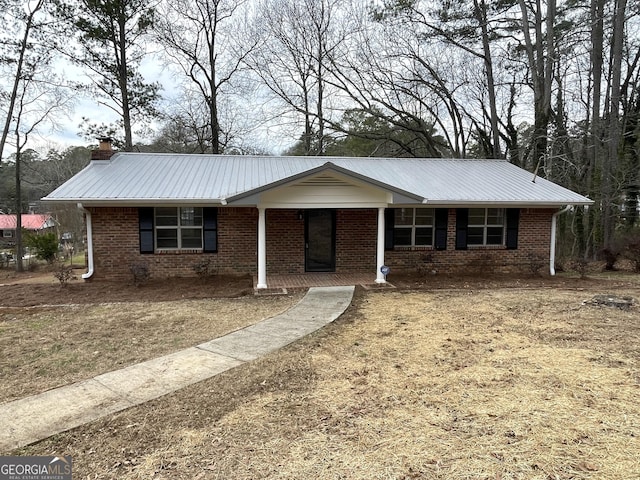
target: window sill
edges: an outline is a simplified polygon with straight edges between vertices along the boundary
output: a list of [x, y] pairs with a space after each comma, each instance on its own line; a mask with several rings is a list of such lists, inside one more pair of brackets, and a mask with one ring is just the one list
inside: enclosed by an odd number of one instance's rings
[[199, 248], [201, 249], [156, 249], [154, 253], [157, 254], [161, 255], [182, 254], [198, 254], [203, 253], [203, 249]]
[[393, 249], [395, 251], [429, 251], [434, 250], [434, 246], [394, 246]]
[[468, 245], [467, 248], [469, 250], [505, 250], [507, 246], [503, 245]]

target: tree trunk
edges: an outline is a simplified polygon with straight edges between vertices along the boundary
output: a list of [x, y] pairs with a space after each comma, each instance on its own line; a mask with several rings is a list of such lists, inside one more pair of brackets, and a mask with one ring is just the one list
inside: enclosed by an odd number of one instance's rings
[[614, 177], [617, 169], [621, 132], [620, 114], [619, 110], [620, 101], [621, 74], [624, 37], [624, 24], [626, 9], [626, 0], [616, 0], [614, 19], [613, 39], [611, 50], [611, 83], [608, 89], [610, 93], [610, 99], [608, 120], [609, 134], [606, 161], [603, 171], [604, 214], [603, 223], [603, 245], [604, 249], [610, 249], [613, 243], [616, 221], [614, 207], [616, 194], [614, 186], [616, 182]]
[[218, 116], [217, 103], [217, 93], [215, 93], [215, 86], [212, 91], [211, 99], [209, 103], [210, 114], [211, 132], [211, 151], [213, 154], [217, 154], [221, 153], [220, 142], [220, 125]]
[[18, 147], [15, 156], [15, 168], [16, 208], [16, 252], [15, 259], [17, 272], [23, 272], [23, 250], [22, 227], [22, 221], [21, 217], [22, 213], [21, 182], [21, 174], [20, 170], [21, 164], [21, 150], [19, 140], [17, 142]]
[[318, 129], [318, 138], [316, 155], [323, 155], [324, 151], [324, 123], [323, 102], [324, 90], [323, 67], [323, 48], [322, 44], [323, 40], [321, 31], [319, 29], [318, 34], [318, 47], [317, 70], [318, 96], [316, 108], [317, 109]]
[[123, 124], [125, 136], [124, 147], [125, 151], [133, 151], [132, 131], [130, 105], [128, 87], [126, 48], [126, 20], [123, 15], [119, 19], [118, 25], [119, 31], [118, 47], [119, 51], [119, 80], [122, 102]]
[[534, 93], [534, 127], [532, 143], [532, 164], [537, 170], [545, 168], [545, 158], [547, 147], [547, 136], [551, 110], [551, 97], [553, 58], [555, 48], [554, 43], [555, 0], [548, 0], [546, 26], [546, 56], [544, 46], [542, 28], [543, 24], [540, 0], [536, 0], [536, 10], [534, 14], [534, 26], [536, 34], [535, 44], [532, 38], [529, 23], [529, 14], [524, 0], [519, 0], [521, 11], [524, 40], [531, 74]]
[[[214, 1], [213, 12], [210, 12], [210, 23], [205, 30], [207, 33], [206, 37], [209, 68], [208, 76], [210, 96], [207, 103], [209, 108], [211, 135], [211, 153], [216, 154], [221, 153], [220, 136], [220, 122], [217, 102], [218, 98], [217, 70], [216, 65], [216, 47], [217, 39], [216, 34], [218, 23], [218, 3]], [[210, 7], [210, 3], [206, 3], [207, 11]]]
[[500, 136], [498, 128], [498, 120], [492, 57], [491, 53], [487, 22], [487, 8], [484, 0], [474, 0], [474, 10], [482, 31], [483, 57], [486, 77], [490, 111], [490, 120], [492, 136], [492, 154], [493, 158], [502, 158], [500, 143]]

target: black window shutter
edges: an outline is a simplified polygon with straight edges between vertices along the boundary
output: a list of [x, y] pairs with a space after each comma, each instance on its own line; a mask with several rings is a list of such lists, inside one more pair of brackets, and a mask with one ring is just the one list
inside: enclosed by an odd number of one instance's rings
[[511, 208], [506, 210], [506, 245], [507, 249], [518, 249], [518, 239], [519, 219], [520, 209], [516, 208]]
[[394, 238], [395, 216], [395, 210], [391, 208], [387, 208], [384, 213], [385, 221], [385, 250], [392, 250], [394, 247]]
[[435, 240], [434, 245], [436, 250], [446, 250], [447, 244], [448, 213], [448, 209], [441, 208], [439, 209], [435, 209]]
[[468, 219], [468, 215], [469, 211], [465, 208], [456, 209], [456, 250], [467, 250], [467, 239]]
[[217, 208], [209, 207], [205, 207], [203, 210], [203, 252], [208, 253], [213, 253], [217, 252]]
[[150, 207], [138, 208], [139, 218], [139, 232], [140, 254], [150, 254], [154, 253], [154, 208]]

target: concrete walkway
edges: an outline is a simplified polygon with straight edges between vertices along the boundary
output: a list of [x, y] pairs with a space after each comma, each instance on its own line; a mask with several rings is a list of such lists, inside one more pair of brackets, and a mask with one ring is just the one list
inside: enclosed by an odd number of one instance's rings
[[300, 302], [286, 312], [230, 334], [178, 352], [97, 376], [91, 379], [55, 389], [36, 395], [0, 405], [0, 453], [4, 453], [87, 423], [102, 417], [162, 396], [211, 377], [280, 348], [306, 335], [315, 331], [339, 317], [352, 301], [354, 287], [312, 287]]

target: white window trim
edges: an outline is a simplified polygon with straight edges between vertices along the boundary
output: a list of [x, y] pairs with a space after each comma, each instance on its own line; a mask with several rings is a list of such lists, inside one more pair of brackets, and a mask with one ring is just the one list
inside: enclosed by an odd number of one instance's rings
[[3, 230], [3, 238], [12, 238], [14, 237], [13, 230]]
[[[476, 224], [468, 223], [467, 228], [483, 228], [483, 240], [482, 244], [473, 244], [467, 243], [470, 248], [477, 247], [488, 246], [486, 247], [504, 246], [506, 243], [506, 211], [504, 208], [496, 209], [502, 211], [502, 224], [488, 224], [488, 212], [489, 208], [484, 208], [484, 224]], [[488, 229], [497, 227], [502, 228], [502, 238], [500, 243], [494, 243], [488, 244], [487, 241]]]
[[[157, 209], [154, 208], [154, 245], [155, 251], [165, 252], [186, 250], [191, 251], [201, 251], [204, 247], [203, 228], [203, 224], [199, 225], [181, 225], [181, 217], [182, 219], [181, 210], [184, 208], [193, 208], [195, 209], [200, 208], [201, 212], [201, 218], [203, 214], [201, 207], [163, 207], [166, 208], [175, 208], [177, 216], [178, 225], [166, 226], [158, 226], [156, 221]], [[200, 247], [182, 247], [182, 239], [181, 230], [184, 229], [200, 229]], [[177, 230], [177, 247], [158, 247], [158, 237], [157, 232], [160, 230]]]
[[[420, 248], [429, 247], [433, 247], [435, 239], [435, 208], [410, 207], [397, 207], [396, 211], [403, 208], [406, 209], [410, 208], [412, 211], [412, 225], [394, 225], [394, 229], [411, 229], [411, 245], [398, 244], [394, 242], [396, 246], [401, 248], [414, 247]], [[431, 243], [427, 245], [427, 244], [416, 245], [415, 236], [416, 238], [416, 228], [431, 228]], [[432, 221], [430, 225], [416, 225], [416, 216], [417, 210], [431, 210], [432, 214], [431, 215]]]

